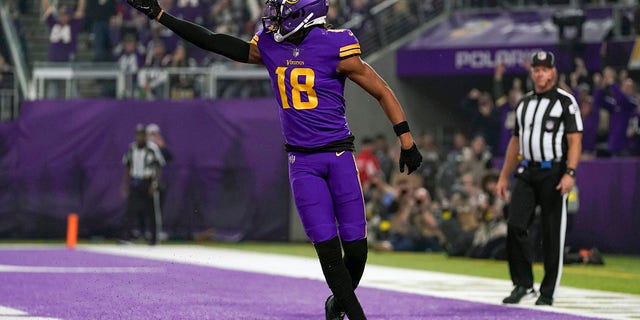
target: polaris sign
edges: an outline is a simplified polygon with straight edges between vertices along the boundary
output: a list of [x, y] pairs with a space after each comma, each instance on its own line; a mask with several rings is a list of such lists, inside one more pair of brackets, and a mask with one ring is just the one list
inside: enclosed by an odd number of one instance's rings
[[531, 49], [501, 49], [493, 51], [491, 50], [460, 50], [455, 52], [455, 69], [484, 69], [489, 68], [493, 69], [497, 64], [502, 63], [507, 68], [512, 68], [521, 67], [531, 59], [532, 54], [543, 49], [539, 48], [533, 48]]

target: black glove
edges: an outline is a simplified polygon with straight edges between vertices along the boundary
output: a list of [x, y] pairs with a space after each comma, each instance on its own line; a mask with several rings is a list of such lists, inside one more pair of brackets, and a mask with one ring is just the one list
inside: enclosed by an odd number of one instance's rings
[[400, 172], [404, 172], [405, 164], [409, 170], [407, 174], [411, 174], [414, 171], [419, 168], [422, 162], [422, 156], [419, 151], [417, 147], [414, 142], [411, 148], [405, 150], [401, 148], [401, 151], [399, 161]]
[[154, 20], [162, 10], [157, 1], [158, 0], [127, 0], [127, 3], [134, 8], [148, 16], [152, 20]]

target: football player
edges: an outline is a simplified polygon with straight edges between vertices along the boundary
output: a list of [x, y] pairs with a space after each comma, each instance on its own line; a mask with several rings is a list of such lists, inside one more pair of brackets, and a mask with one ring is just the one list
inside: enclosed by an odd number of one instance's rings
[[306, 233], [314, 245], [327, 283], [333, 294], [325, 301], [326, 319], [343, 319], [346, 314], [350, 320], [367, 319], [354, 291], [362, 276], [367, 258], [366, 223], [363, 196], [354, 159], [354, 137], [348, 127], [345, 112], [344, 84], [348, 77], [377, 100], [390, 121], [401, 144], [400, 171], [409, 174], [420, 166], [422, 158], [413, 140], [402, 108], [396, 97], [385, 81], [367, 64], [360, 59], [361, 50], [357, 39], [350, 30], [332, 30], [327, 25], [328, 0], [266, 0], [263, 27], [249, 42], [224, 34], [216, 34], [198, 25], [174, 17], [161, 9], [156, 0], [127, 0], [130, 5], [167, 27], [186, 40], [202, 48], [239, 62], [264, 65], [269, 72], [273, 91], [280, 106], [279, 111], [286, 149], [288, 153], [290, 182], [296, 206]]

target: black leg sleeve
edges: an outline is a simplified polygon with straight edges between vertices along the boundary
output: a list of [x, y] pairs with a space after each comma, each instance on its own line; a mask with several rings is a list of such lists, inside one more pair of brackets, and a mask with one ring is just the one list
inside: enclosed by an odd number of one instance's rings
[[330, 240], [314, 244], [326, 281], [335, 298], [350, 320], [359, 320], [366, 319], [362, 308], [354, 292], [352, 284], [352, 280], [346, 267], [342, 257], [342, 251], [339, 239], [336, 237]]
[[368, 252], [367, 239], [365, 238], [363, 239], [349, 242], [343, 241], [342, 244], [344, 252], [344, 263], [349, 272], [351, 277], [352, 285], [353, 289], [356, 289], [362, 277], [367, 259]]

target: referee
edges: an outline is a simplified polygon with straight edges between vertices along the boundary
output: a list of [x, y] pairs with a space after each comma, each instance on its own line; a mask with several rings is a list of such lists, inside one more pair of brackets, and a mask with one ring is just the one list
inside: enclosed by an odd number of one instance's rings
[[147, 225], [151, 229], [151, 236], [148, 240], [150, 245], [157, 245], [159, 239], [158, 234], [160, 231], [161, 216], [159, 204], [159, 188], [160, 168], [165, 165], [165, 160], [162, 155], [160, 150], [156, 144], [147, 140], [145, 126], [141, 124], [137, 124], [135, 132], [135, 141], [130, 144], [128, 150], [123, 157], [123, 162], [126, 167], [123, 180], [123, 191], [127, 196], [127, 207], [123, 227], [123, 240], [127, 242], [133, 238], [133, 232], [136, 221], [141, 222], [143, 236]]
[[508, 220], [507, 245], [507, 255], [511, 279], [515, 287], [509, 296], [503, 299], [503, 303], [510, 304], [519, 303], [524, 296], [535, 297], [537, 294], [533, 287], [533, 275], [532, 271], [533, 249], [528, 233], [537, 205], [541, 207], [541, 216], [545, 274], [540, 286], [540, 293], [535, 305], [552, 305], [554, 293], [560, 283], [567, 214], [567, 195], [574, 185], [576, 169], [580, 158], [583, 126], [577, 103], [572, 95], [556, 86], [555, 82], [557, 73], [554, 63], [554, 55], [550, 52], [541, 51], [534, 54], [531, 59], [531, 76], [534, 86], [534, 91], [526, 94], [519, 102], [516, 108], [516, 124], [506, 152], [504, 164], [497, 185], [498, 195], [505, 200], [509, 176], [515, 170], [515, 184], [512, 190]]

